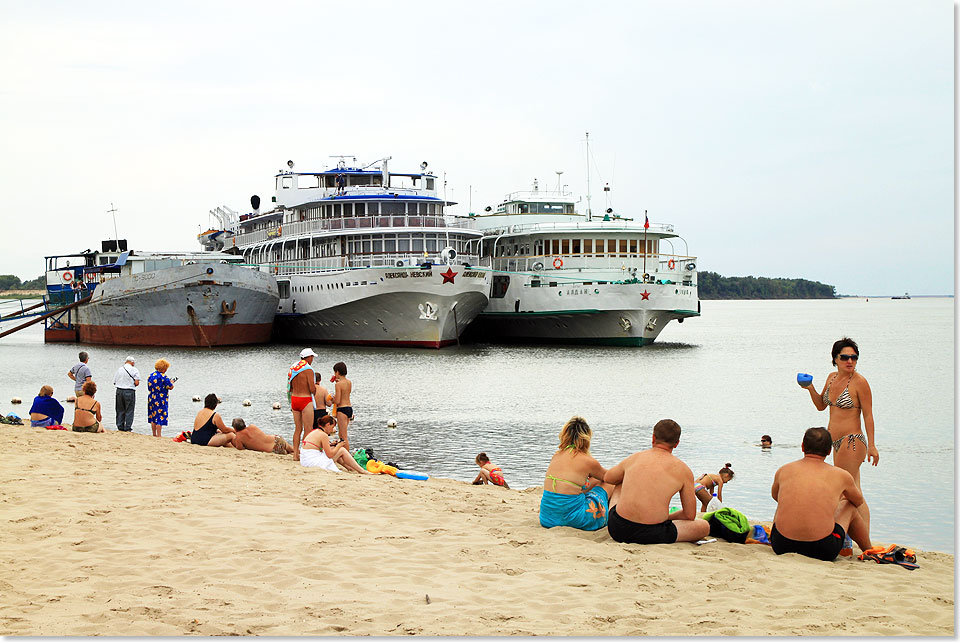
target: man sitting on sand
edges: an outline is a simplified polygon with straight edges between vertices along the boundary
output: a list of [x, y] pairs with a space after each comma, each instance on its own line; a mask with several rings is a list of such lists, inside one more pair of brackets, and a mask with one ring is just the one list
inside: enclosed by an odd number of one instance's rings
[[242, 418], [235, 418], [232, 422], [232, 427], [237, 432], [232, 444], [239, 450], [252, 450], [283, 455], [293, 453], [293, 448], [280, 435], [267, 435], [255, 425], [247, 426]]
[[[654, 426], [651, 449], [633, 454], [606, 472], [603, 482], [620, 485], [615, 488], [609, 501], [608, 533], [615, 541], [628, 543], [653, 544], [697, 541], [709, 534], [710, 526], [706, 520], [696, 519], [696, 497], [694, 491], [694, 477], [689, 467], [671, 453], [679, 442], [681, 428], [674, 420], [663, 419]], [[672, 497], [679, 492], [682, 510], [669, 513], [669, 505]]]
[[830, 433], [823, 427], [813, 427], [805, 432], [802, 443], [803, 459], [782, 466], [776, 473], [771, 491], [773, 499], [778, 502], [770, 537], [773, 550], [778, 555], [791, 552], [826, 561], [832, 561], [841, 553], [847, 532], [863, 551], [871, 547], [868, 530], [857, 509], [865, 501], [850, 472], [823, 461], [831, 453], [832, 441]]

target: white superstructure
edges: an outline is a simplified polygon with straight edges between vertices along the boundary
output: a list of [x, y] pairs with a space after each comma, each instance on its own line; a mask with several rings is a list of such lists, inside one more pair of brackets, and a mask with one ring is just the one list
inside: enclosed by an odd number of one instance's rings
[[696, 262], [670, 224], [651, 224], [645, 228], [645, 214], [626, 219], [608, 208], [605, 214], [590, 216], [578, 213], [572, 195], [561, 190], [549, 192], [539, 190], [535, 182], [533, 191], [509, 193], [493, 213], [468, 217], [473, 226], [484, 234], [481, 246], [481, 265], [492, 270], [490, 301], [469, 332], [481, 340], [580, 343], [641, 346], [653, 342], [669, 321], [699, 315]]
[[278, 340], [431, 347], [452, 344], [486, 304], [490, 274], [476, 269], [481, 232], [447, 221], [443, 208], [450, 203], [438, 196], [438, 179], [422, 165], [419, 173], [390, 173], [386, 158], [363, 167], [349, 166], [342, 158], [335, 168], [318, 172], [294, 172], [292, 162], [276, 175], [272, 208], [262, 213], [258, 196], [251, 199], [254, 212], [240, 216], [235, 234], [225, 242], [241, 251], [248, 263], [266, 266], [277, 276], [281, 299], [275, 321], [275, 335]]

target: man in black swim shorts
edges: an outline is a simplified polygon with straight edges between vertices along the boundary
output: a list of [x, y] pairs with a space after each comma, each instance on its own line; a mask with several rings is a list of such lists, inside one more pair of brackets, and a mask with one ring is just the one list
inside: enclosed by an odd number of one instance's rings
[[863, 551], [871, 547], [867, 527], [856, 508], [864, 502], [863, 496], [850, 473], [841, 468], [828, 464], [824, 460], [830, 453], [832, 445], [830, 434], [824, 427], [814, 427], [805, 432], [802, 443], [803, 459], [783, 465], [776, 473], [771, 491], [773, 499], [778, 502], [770, 539], [775, 554], [798, 553], [818, 560], [833, 561], [841, 551], [847, 532]]
[[[708, 535], [710, 528], [708, 522], [696, 518], [697, 501], [694, 490], [694, 477], [689, 467], [672, 454], [679, 442], [681, 428], [674, 420], [664, 419], [656, 424], [653, 431], [652, 448], [634, 454], [607, 471], [603, 481], [616, 484], [609, 501], [608, 533], [615, 541], [627, 543], [652, 544], [696, 541]], [[673, 513], [668, 512], [671, 498], [678, 492], [680, 496], [682, 509]]]

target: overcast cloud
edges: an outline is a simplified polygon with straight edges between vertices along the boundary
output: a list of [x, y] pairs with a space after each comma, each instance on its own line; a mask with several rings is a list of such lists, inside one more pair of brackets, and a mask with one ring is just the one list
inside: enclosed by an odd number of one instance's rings
[[591, 132], [593, 209], [606, 207], [601, 186], [609, 181], [615, 210], [675, 225], [703, 269], [730, 275], [802, 277], [832, 283], [845, 294], [946, 294], [954, 291], [954, 3], [945, 0], [630, 2], [357, 2], [211, 3], [3, 2], [0, 6], [0, 119], [4, 152], [0, 156], [5, 244], [0, 271], [32, 279], [43, 270], [42, 256], [91, 248], [114, 235], [109, 203], [115, 203], [119, 236], [141, 250], [193, 249], [211, 208], [224, 204], [245, 213], [252, 193], [270, 200], [274, 173], [292, 158], [300, 171], [317, 171], [343, 153], [367, 163], [390, 154], [392, 170], [413, 172], [423, 159], [445, 178], [455, 213], [477, 212], [539, 179], [541, 187], [555, 189], [558, 176], [576, 195], [586, 195], [585, 131]]

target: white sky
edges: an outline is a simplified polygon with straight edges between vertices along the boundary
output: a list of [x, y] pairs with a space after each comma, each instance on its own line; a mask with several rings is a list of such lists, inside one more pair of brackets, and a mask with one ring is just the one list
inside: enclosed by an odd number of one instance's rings
[[367, 163], [390, 154], [392, 171], [414, 171], [423, 159], [438, 173], [446, 172], [454, 213], [466, 214], [471, 193], [474, 212], [539, 179], [542, 188], [556, 188], [557, 174], [577, 196], [586, 193], [584, 132], [591, 132], [593, 210], [605, 208], [601, 184], [609, 181], [615, 210], [675, 225], [703, 269], [730, 275], [802, 277], [833, 284], [844, 294], [946, 294], [954, 291], [954, 4], [949, 0], [809, 0], [465, 2], [16, 2], [0, 1], [0, 180], [5, 243], [0, 270], [28, 280], [43, 272], [43, 256], [92, 248], [114, 235], [109, 203], [116, 205], [118, 234], [140, 250], [194, 249], [208, 210], [222, 204], [246, 213], [252, 193], [270, 201], [274, 173], [292, 158], [300, 172], [321, 170], [334, 154], [350, 154]]

